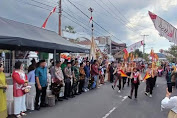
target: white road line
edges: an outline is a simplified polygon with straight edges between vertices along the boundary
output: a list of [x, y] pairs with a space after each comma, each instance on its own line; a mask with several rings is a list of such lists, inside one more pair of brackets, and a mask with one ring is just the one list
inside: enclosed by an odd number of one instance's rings
[[101, 118], [106, 118], [118, 107], [115, 107], [112, 109], [103, 117]]
[[123, 101], [127, 99], [128, 97], [129, 96], [124, 96], [122, 100]]

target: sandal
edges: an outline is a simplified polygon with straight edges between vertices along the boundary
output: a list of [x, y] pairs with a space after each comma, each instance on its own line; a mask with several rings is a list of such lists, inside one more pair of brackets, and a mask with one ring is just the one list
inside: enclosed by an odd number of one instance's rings
[[27, 114], [23, 112], [21, 114], [22, 116], [26, 116]]
[[17, 117], [15, 118], [21, 118], [23, 117], [19, 114], [15, 116]]

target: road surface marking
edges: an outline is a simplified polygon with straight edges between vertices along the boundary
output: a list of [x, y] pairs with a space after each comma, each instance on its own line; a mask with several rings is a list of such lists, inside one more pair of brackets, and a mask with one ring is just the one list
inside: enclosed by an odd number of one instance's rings
[[115, 107], [112, 109], [103, 117], [101, 118], [106, 118], [118, 107]]
[[124, 96], [122, 100], [123, 101], [127, 99], [128, 97], [129, 96]]

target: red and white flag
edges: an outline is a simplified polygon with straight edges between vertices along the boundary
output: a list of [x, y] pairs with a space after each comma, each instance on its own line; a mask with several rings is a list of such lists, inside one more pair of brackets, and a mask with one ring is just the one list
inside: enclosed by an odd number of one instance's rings
[[131, 45], [122, 51], [124, 51], [124, 53], [129, 53], [134, 51], [144, 45], [144, 40], [137, 42]]
[[52, 11], [51, 11], [49, 15], [46, 19], [42, 26], [42, 28], [44, 28], [45, 29], [47, 22], [49, 18], [52, 14], [53, 13], [56, 11], [56, 7], [54, 7]]
[[93, 21], [93, 17], [91, 15], [89, 22], [90, 23], [94, 22]]
[[149, 15], [156, 29], [159, 33], [159, 35], [164, 37], [169, 40], [169, 41], [174, 43], [177, 44], [177, 29], [169, 23], [160, 17], [153, 13], [149, 11]]

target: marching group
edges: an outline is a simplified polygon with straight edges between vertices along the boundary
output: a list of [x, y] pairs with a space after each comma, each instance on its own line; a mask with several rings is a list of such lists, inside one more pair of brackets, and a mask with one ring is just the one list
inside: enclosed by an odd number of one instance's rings
[[[122, 92], [120, 91], [124, 89], [126, 82], [128, 87], [131, 83], [131, 88], [130, 95], [128, 96], [131, 100], [132, 99], [133, 91], [135, 95], [135, 99], [137, 98], [138, 88], [142, 80], [146, 82], [146, 86], [145, 95], [152, 97], [153, 89], [155, 87], [156, 83], [156, 81], [158, 74], [159, 67], [154, 63], [147, 64], [147, 66], [144, 65], [146, 64], [134, 63], [136, 62], [126, 63], [122, 62], [122, 63], [115, 64], [118, 66], [114, 69], [113, 70], [113, 65], [116, 65], [113, 63], [111, 64], [110, 69], [110, 80], [112, 83], [114, 78], [115, 79], [113, 84], [112, 87], [114, 90], [116, 86], [117, 86], [119, 90], [118, 92]], [[144, 70], [146, 70], [145, 74], [145, 77], [142, 77], [141, 74]], [[118, 81], [118, 86], [117, 84]], [[146, 66], [146, 69], [145, 68]]]
[[[19, 61], [15, 63], [15, 68], [12, 74], [13, 83], [13, 87], [14, 109], [14, 114], [17, 118], [21, 118], [22, 116], [26, 115], [26, 93], [30, 92], [31, 85], [30, 87], [29, 83], [34, 83], [35, 85], [36, 90], [35, 103], [35, 109], [39, 111], [41, 107], [47, 107], [46, 100], [46, 93], [48, 85], [50, 85], [50, 91], [51, 89], [53, 95], [55, 95], [55, 99], [56, 101], [60, 101], [67, 100], [83, 93], [96, 88], [99, 88], [100, 84], [104, 84], [105, 71], [105, 67], [103, 63], [100, 63], [96, 60], [90, 62], [87, 60], [83, 60], [80, 64], [77, 59], [70, 61], [66, 60], [62, 63], [61, 61], [56, 61], [54, 67], [54, 61], [49, 68], [46, 65], [46, 64], [45, 60], [40, 60], [38, 63], [33, 59], [31, 64], [28, 69], [28, 73], [26, 76], [24, 69], [24, 65], [23, 63]], [[6, 90], [8, 87], [6, 81], [5, 75], [3, 72], [3, 66], [1, 63], [0, 68], [0, 114], [1, 118], [6, 118], [7, 116]], [[50, 81], [51, 79], [51, 83], [50, 83], [48, 78], [48, 74], [52, 75], [51, 76]]]

